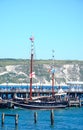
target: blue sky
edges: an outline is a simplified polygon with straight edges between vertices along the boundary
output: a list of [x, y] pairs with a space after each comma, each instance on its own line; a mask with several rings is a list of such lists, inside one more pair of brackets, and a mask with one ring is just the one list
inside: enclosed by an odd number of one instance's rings
[[31, 35], [34, 35], [35, 40], [34, 40], [36, 56], [37, 59], [51, 59], [52, 57], [52, 51], [54, 48], [55, 52], [55, 59], [60, 60], [83, 60], [83, 0], [0, 0], [0, 58], [24, 58], [22, 59], [30, 58], [30, 49], [31, 43], [29, 39]]

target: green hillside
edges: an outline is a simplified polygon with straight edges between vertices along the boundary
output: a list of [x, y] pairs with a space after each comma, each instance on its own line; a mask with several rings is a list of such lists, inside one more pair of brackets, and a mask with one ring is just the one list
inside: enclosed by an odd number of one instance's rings
[[[29, 83], [30, 64], [30, 61], [27, 59], [0, 59], [0, 83], [5, 83], [7, 82], [12, 83]], [[75, 60], [56, 60], [54, 61], [55, 71], [56, 69], [55, 78], [55, 82], [58, 83], [63, 83], [61, 82], [65, 83], [67, 80], [76, 81], [83, 81], [83, 61]], [[39, 81], [44, 83], [47, 82], [45, 81], [50, 82], [51, 78], [50, 73], [48, 71], [49, 69], [52, 65], [53, 61], [49, 59], [50, 60], [37, 60], [33, 62], [34, 70], [32, 71], [35, 71], [36, 77], [33, 81], [35, 83], [39, 82]]]

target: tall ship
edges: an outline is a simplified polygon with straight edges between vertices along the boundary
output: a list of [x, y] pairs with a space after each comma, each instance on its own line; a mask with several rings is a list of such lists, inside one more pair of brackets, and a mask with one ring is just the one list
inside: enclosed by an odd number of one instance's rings
[[[30, 67], [30, 97], [27, 99], [22, 100], [17, 98], [15, 98], [13, 102], [14, 104], [14, 106], [22, 108], [31, 109], [51, 109], [64, 108], [68, 106], [68, 102], [66, 98], [66, 92], [65, 94], [61, 88], [60, 88], [56, 94], [54, 92], [54, 87], [55, 81], [54, 83], [55, 69], [54, 64], [52, 64], [50, 71], [51, 71], [52, 85], [51, 84], [52, 88], [52, 95], [48, 96], [38, 96], [34, 97], [33, 98], [32, 93], [33, 77], [35, 73], [33, 70], [33, 66], [34, 50], [34, 38], [32, 37], [30, 38], [31, 44], [31, 52]], [[54, 59], [54, 55], [53, 53], [53, 57]], [[54, 54], [54, 51], [53, 52]]]

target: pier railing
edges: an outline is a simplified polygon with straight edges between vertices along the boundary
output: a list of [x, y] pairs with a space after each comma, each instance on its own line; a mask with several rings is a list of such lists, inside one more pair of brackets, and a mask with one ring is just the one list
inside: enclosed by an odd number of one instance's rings
[[[21, 92], [25, 92], [23, 93], [28, 92], [29, 94], [30, 90], [28, 89], [0, 89], [0, 93], [10, 93]], [[36, 93], [41, 92], [46, 92], [47, 93], [52, 92], [51, 88], [50, 90], [46, 89], [40, 90], [42, 89], [39, 89], [35, 90], [37, 89], [32, 89], [33, 94], [35, 91]], [[63, 91], [67, 92], [79, 92], [83, 93], [83, 89], [67, 89]], [[58, 90], [54, 90], [55, 94]]]
[[[7, 89], [0, 89], [0, 97], [3, 99], [7, 99], [15, 97], [15, 95], [19, 97], [28, 98], [29, 98], [30, 94], [30, 90], [28, 89], [20, 89], [22, 88], [18, 89], [9, 89], [5, 88]], [[32, 93], [33, 97], [35, 96], [39, 96], [42, 95], [40, 96], [48, 95], [52, 95], [52, 90], [50, 89], [32, 89]], [[76, 96], [80, 95], [80, 97], [83, 97], [83, 88], [79, 89], [65, 89], [64, 92], [65, 92], [69, 95], [72, 94], [76, 97]], [[54, 93], [57, 93], [58, 90], [54, 89]]]

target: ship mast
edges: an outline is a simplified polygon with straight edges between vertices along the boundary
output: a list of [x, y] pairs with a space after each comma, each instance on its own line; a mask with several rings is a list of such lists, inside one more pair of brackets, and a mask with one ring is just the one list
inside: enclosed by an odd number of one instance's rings
[[33, 54], [34, 48], [33, 50], [34, 42], [34, 38], [32, 37], [30, 38], [31, 44], [31, 54], [30, 67], [30, 100], [32, 100], [32, 78], [33, 66]]
[[52, 50], [52, 61], [53, 59], [52, 68], [52, 96], [54, 96], [54, 75], [55, 71], [54, 64], [54, 50]]

